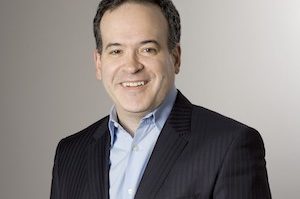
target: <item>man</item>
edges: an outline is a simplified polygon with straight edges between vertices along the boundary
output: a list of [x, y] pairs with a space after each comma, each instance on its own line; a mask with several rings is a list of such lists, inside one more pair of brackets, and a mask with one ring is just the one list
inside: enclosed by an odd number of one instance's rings
[[175, 88], [174, 79], [180, 68], [180, 19], [176, 9], [170, 0], [102, 0], [99, 5], [94, 21], [94, 30], [97, 47], [94, 55], [96, 66], [97, 78], [102, 81], [106, 90], [114, 103], [110, 115], [90, 126], [78, 133], [63, 139], [58, 146], [54, 163], [51, 199], [100, 199], [104, 198], [119, 199], [186, 199], [190, 198], [213, 199], [271, 199], [264, 157], [264, 148], [262, 140], [257, 131], [233, 120], [201, 107], [193, 105]]

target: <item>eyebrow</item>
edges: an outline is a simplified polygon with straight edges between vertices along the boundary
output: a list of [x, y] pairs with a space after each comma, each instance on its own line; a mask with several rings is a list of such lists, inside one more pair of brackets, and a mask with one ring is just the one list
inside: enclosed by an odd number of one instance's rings
[[157, 46], [161, 46], [160, 45], [156, 40], [147, 40], [140, 42], [142, 45], [149, 43], [153, 43], [157, 45]]
[[[158, 42], [155, 40], [145, 40], [139, 43], [143, 45], [150, 43], [153, 43], [158, 46], [160, 46], [159, 42]], [[105, 48], [105, 50], [106, 50], [111, 47], [116, 46], [121, 46], [121, 44], [119, 43], [108, 43]]]
[[111, 47], [114, 46], [121, 46], [121, 44], [119, 43], [110, 43], [106, 45], [105, 50], [106, 50]]

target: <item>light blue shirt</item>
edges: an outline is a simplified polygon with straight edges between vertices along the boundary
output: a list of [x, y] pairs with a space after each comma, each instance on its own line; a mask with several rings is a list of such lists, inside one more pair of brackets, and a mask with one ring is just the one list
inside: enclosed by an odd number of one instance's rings
[[133, 199], [134, 197], [147, 164], [159, 135], [170, 113], [176, 98], [177, 92], [175, 86], [169, 93], [162, 104], [155, 110], [143, 117], [133, 137], [118, 123], [117, 115], [115, 107], [112, 108], [108, 124], [111, 137], [110, 162], [109, 179], [110, 183], [109, 194], [111, 199]]

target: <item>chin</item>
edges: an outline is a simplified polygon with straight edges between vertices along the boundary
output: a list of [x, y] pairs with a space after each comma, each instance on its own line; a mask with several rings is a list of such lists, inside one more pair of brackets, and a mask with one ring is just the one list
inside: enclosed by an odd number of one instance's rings
[[127, 105], [129, 104], [125, 105], [127, 106], [122, 106], [124, 111], [131, 113], [143, 113], [152, 111], [152, 107], [149, 105], [143, 105], [140, 103], [136, 104]]
[[140, 113], [149, 112], [149, 108], [141, 107], [129, 107], [125, 108], [126, 111], [132, 113]]

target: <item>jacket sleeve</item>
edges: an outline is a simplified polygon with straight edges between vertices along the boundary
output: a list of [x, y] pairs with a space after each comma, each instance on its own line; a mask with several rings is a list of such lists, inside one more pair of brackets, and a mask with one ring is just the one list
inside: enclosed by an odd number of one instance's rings
[[266, 168], [265, 155], [265, 151], [263, 141], [261, 137], [257, 131], [251, 128], [246, 128], [234, 139], [228, 148], [225, 156], [223, 160], [217, 180], [213, 195], [214, 195], [213, 199], [271, 199], [271, 195], [268, 180]]

